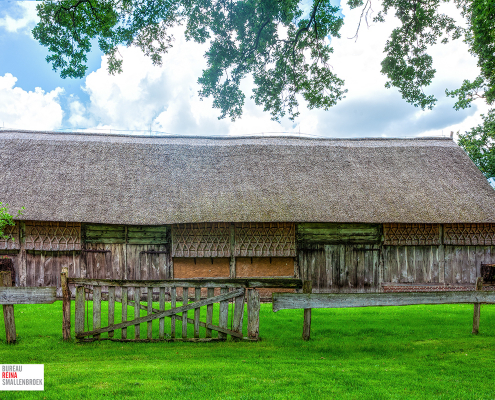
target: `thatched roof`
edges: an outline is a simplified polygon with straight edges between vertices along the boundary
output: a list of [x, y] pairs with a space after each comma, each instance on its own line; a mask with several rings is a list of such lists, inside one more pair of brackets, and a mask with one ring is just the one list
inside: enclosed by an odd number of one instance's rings
[[284, 222], [397, 222], [416, 223], [495, 222], [495, 192], [465, 153], [451, 139], [435, 138], [409, 139], [315, 139], [288, 137], [253, 138], [145, 137], [17, 131], [0, 131], [0, 201], [10, 204], [12, 211], [25, 205], [24, 220], [62, 221], [144, 225], [195, 222]]

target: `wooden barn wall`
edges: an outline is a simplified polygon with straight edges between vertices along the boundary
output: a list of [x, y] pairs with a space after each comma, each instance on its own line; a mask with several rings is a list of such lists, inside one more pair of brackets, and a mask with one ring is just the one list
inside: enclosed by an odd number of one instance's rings
[[[320, 292], [368, 292], [381, 291], [383, 285], [389, 283], [410, 284], [473, 285], [480, 274], [480, 263], [495, 263], [495, 224], [447, 224], [443, 225], [425, 224], [385, 224], [382, 239], [377, 241], [381, 234], [374, 225], [354, 224], [355, 233], [348, 226], [345, 234], [339, 224], [301, 224], [298, 228], [298, 264], [300, 276], [312, 281], [314, 290]], [[482, 244], [484, 245], [464, 245], [468, 243]]]

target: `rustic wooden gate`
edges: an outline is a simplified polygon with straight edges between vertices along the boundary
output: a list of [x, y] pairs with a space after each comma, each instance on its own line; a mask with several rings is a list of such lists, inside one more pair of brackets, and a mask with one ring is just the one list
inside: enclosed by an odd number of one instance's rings
[[[117, 341], [203, 341], [226, 340], [229, 335], [236, 340], [258, 340], [260, 299], [257, 287], [269, 287], [300, 288], [303, 282], [296, 279], [205, 279], [179, 280], [122, 280], [67, 278], [67, 284], [75, 286], [75, 338], [81, 341], [110, 340]], [[108, 321], [102, 321], [102, 302], [108, 302]], [[245, 299], [247, 298], [247, 336], [243, 335]], [[158, 337], [153, 337], [153, 321], [158, 321]], [[64, 298], [64, 308], [70, 309], [70, 296]], [[141, 332], [141, 323], [146, 323], [146, 335]], [[214, 303], [218, 303], [218, 317], [214, 313]], [[189, 318], [188, 311], [194, 310], [194, 318]], [[170, 318], [170, 322], [165, 330], [165, 318]], [[158, 301], [158, 308], [153, 308], [153, 300]], [[88, 322], [92, 313], [92, 329]], [[102, 293], [102, 288], [108, 288], [108, 293]], [[188, 332], [188, 323], [194, 328]], [[92, 310], [88, 309], [92, 298]], [[120, 317], [116, 317], [116, 311], [120, 311]], [[120, 302], [120, 310], [115, 307]], [[129, 314], [133, 314], [133, 318], [129, 319]], [[133, 332], [127, 330], [134, 327]], [[141, 315], [143, 309], [146, 315]], [[207, 317], [202, 322], [201, 317]]]

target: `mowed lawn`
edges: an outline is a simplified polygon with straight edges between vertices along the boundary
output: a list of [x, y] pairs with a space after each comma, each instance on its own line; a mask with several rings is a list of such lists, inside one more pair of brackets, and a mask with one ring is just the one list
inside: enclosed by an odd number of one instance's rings
[[[271, 304], [262, 304], [260, 319], [260, 342], [179, 343], [121, 343], [113, 342], [79, 343], [62, 341], [62, 303], [57, 301], [54, 305], [15, 305], [18, 344], [12, 346], [5, 343], [3, 315], [0, 320], [0, 363], [41, 363], [45, 365], [45, 392], [0, 392], [0, 400], [23, 398], [46, 399], [122, 399], [126, 398], [153, 399], [419, 399], [495, 399], [495, 306], [482, 305], [479, 336], [471, 335], [473, 305], [418, 306], [347, 309], [313, 309], [311, 342], [301, 340], [303, 310], [288, 310], [272, 313]], [[157, 337], [158, 322], [154, 322], [153, 329]], [[146, 323], [141, 328], [141, 335], [146, 335]]]

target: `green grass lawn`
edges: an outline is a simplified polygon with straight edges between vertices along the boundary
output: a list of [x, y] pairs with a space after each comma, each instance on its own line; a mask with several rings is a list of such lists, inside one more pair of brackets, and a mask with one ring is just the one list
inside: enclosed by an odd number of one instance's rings
[[[482, 306], [479, 336], [471, 336], [473, 305], [422, 306], [313, 310], [311, 342], [301, 341], [303, 310], [271, 311], [271, 304], [262, 304], [260, 319], [261, 342], [169, 343], [121, 343], [108, 341], [82, 344], [62, 342], [62, 303], [58, 302], [52, 305], [16, 305], [15, 310], [18, 344], [6, 345], [2, 316], [0, 320], [0, 363], [41, 363], [45, 365], [45, 392], [0, 392], [0, 400], [21, 398], [50, 399], [96, 399], [129, 398], [166, 399], [397, 399], [412, 398], [451, 399], [495, 399], [495, 306]], [[153, 323], [155, 338], [158, 331], [158, 321]], [[146, 324], [142, 324], [141, 335], [146, 336]], [[129, 328], [129, 338], [134, 330]]]

